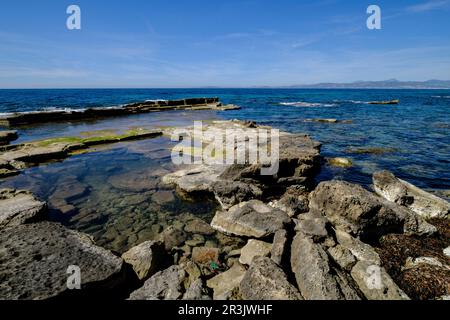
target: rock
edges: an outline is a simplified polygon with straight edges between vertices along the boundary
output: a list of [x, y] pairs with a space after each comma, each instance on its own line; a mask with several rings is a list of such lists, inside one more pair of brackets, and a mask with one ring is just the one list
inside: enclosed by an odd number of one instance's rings
[[213, 290], [213, 300], [234, 300], [237, 298], [237, 294], [239, 290], [239, 286], [241, 281], [246, 273], [246, 269], [241, 265], [239, 263], [235, 263], [230, 269], [212, 278], [207, 281], [207, 286]]
[[316, 212], [322, 213], [336, 228], [354, 235], [369, 238], [373, 237], [377, 238], [383, 234], [396, 232], [399, 233], [403, 231], [404, 222], [406, 218], [406, 213], [400, 209], [389, 204], [383, 202], [377, 197], [360, 186], [342, 181], [335, 181], [321, 182], [316, 189], [310, 195], [310, 209]]
[[0, 192], [0, 229], [7, 227], [38, 221], [44, 219], [47, 212], [47, 204], [38, 200], [30, 193], [26, 191], [18, 191], [11, 189], [2, 189]]
[[212, 185], [212, 189], [214, 193], [216, 199], [224, 210], [226, 210], [235, 205], [239, 203], [253, 199], [258, 199], [262, 196], [262, 192], [257, 186], [237, 181], [227, 181], [221, 180], [216, 182]]
[[338, 157], [334, 158], [329, 158], [327, 159], [327, 163], [332, 166], [340, 167], [344, 168], [348, 168], [353, 166], [353, 162], [350, 159], [341, 157]]
[[152, 195], [152, 201], [153, 201], [161, 205], [166, 204], [175, 200], [175, 197], [172, 191], [166, 191], [160, 190], [162, 191], [158, 191]]
[[426, 221], [420, 216], [408, 210], [405, 214], [406, 218], [404, 224], [404, 233], [410, 235], [415, 235], [422, 236], [426, 235], [431, 236], [437, 232], [437, 228], [431, 224]]
[[299, 231], [306, 235], [311, 237], [315, 242], [319, 242], [328, 236], [328, 233], [326, 229], [327, 219], [321, 217], [317, 217], [311, 214], [305, 214], [300, 216], [298, 220], [295, 220], [296, 225], [295, 227], [295, 231]]
[[122, 257], [126, 263], [130, 264], [140, 280], [144, 280], [151, 276], [156, 272], [159, 267], [163, 262], [164, 256], [165, 254], [163, 245], [159, 242], [153, 241], [146, 241], [132, 248], [123, 254]]
[[134, 192], [136, 193], [143, 192], [156, 189], [158, 182], [158, 178], [149, 173], [145, 171], [141, 172], [127, 172], [120, 174], [112, 176], [108, 179], [108, 183], [112, 185], [116, 189]]
[[194, 247], [192, 251], [192, 260], [196, 263], [205, 265], [209, 265], [212, 261], [213, 262], [217, 264], [219, 263], [219, 249], [215, 248], [205, 247]]
[[211, 235], [215, 233], [215, 230], [207, 223], [203, 220], [199, 218], [195, 218], [187, 222], [187, 223], [184, 229], [186, 232], [195, 234], [206, 235]]
[[17, 131], [13, 130], [9, 130], [7, 131], [0, 131], [0, 145], [7, 144], [12, 141], [17, 139], [18, 137]]
[[203, 282], [201, 279], [197, 279], [187, 288], [186, 292], [183, 297], [183, 300], [211, 300], [211, 298], [205, 294], [204, 295]]
[[186, 233], [182, 231], [177, 229], [174, 226], [170, 226], [161, 233], [159, 237], [159, 241], [163, 241], [166, 251], [170, 251], [173, 248], [181, 245], [186, 241], [187, 237]]
[[298, 215], [302, 213], [308, 212], [309, 208], [309, 204], [308, 195], [304, 189], [295, 187], [296, 186], [290, 186], [286, 192], [279, 200], [272, 202], [272, 206], [281, 210], [285, 211], [289, 216], [289, 217], [293, 217]]
[[444, 255], [450, 258], [450, 246], [444, 249], [443, 250]]
[[409, 297], [398, 287], [387, 273], [384, 268], [367, 261], [359, 261], [352, 269], [351, 273], [352, 277], [365, 297], [370, 300], [409, 300]]
[[450, 203], [430, 193], [426, 192], [407, 182], [397, 178], [390, 172], [385, 171], [375, 172], [373, 176], [373, 182], [376, 193], [388, 200], [408, 208], [422, 217], [427, 218], [447, 218], [450, 212]]
[[450, 270], [450, 266], [443, 265], [437, 258], [431, 257], [420, 257], [416, 258], [408, 257], [404, 266], [403, 270], [406, 270], [414, 268], [422, 264], [433, 266], [441, 267]]
[[327, 251], [331, 258], [344, 270], [348, 272], [350, 272], [352, 268], [356, 263], [357, 261], [353, 254], [352, 254], [350, 250], [339, 244], [334, 247], [329, 248]]
[[182, 297], [183, 288], [183, 284], [186, 274], [182, 267], [178, 265], [174, 265], [166, 269], [155, 274], [147, 280], [141, 288], [131, 293], [129, 299], [132, 300], [176, 300]]
[[212, 221], [211, 226], [215, 229], [223, 233], [249, 237], [262, 238], [274, 233], [278, 230], [282, 229], [291, 222], [286, 213], [278, 209], [273, 208], [266, 205], [262, 202], [258, 200], [251, 200], [251, 201], [238, 204], [227, 211], [218, 211]]
[[319, 244], [315, 244], [310, 238], [301, 233], [297, 233], [292, 244], [291, 251], [291, 263], [292, 271], [294, 272], [298, 287], [303, 298], [307, 300], [340, 300], [344, 298], [339, 289], [339, 285], [331, 273], [328, 256]]
[[286, 275], [280, 267], [268, 257], [259, 257], [254, 259], [250, 267], [244, 276], [240, 284], [240, 291], [244, 300], [303, 300], [299, 292], [292, 284], [288, 282]]
[[61, 202], [62, 199], [66, 202], [71, 202], [84, 196], [89, 192], [89, 188], [78, 181], [74, 180], [65, 181], [59, 184], [56, 189], [50, 197], [49, 200], [50, 202], [55, 203]]
[[336, 238], [339, 244], [344, 248], [350, 251], [353, 256], [359, 261], [364, 261], [374, 265], [381, 265], [380, 257], [373, 247], [353, 237], [349, 234], [339, 230], [336, 230]]
[[[51, 222], [40, 222], [5, 228], [0, 234], [0, 278], [4, 280], [0, 281], [0, 298], [10, 300], [22, 299], [39, 300], [65, 296], [73, 294], [87, 296], [93, 293], [108, 295], [122, 283], [124, 279], [122, 259], [116, 256], [109, 251], [95, 245], [92, 239], [88, 236], [68, 229], [59, 224]], [[81, 291], [77, 290], [71, 291], [67, 288], [69, 266], [79, 266], [81, 273]]]
[[269, 256], [270, 252], [271, 252], [272, 244], [258, 240], [250, 239], [246, 245], [241, 249], [241, 255], [239, 261], [242, 264], [247, 265], [251, 265], [252, 262], [255, 257], [265, 257]]
[[272, 260], [276, 263], [276, 264], [281, 265], [285, 257], [286, 246], [287, 242], [287, 231], [283, 229], [276, 231], [274, 237], [270, 255]]

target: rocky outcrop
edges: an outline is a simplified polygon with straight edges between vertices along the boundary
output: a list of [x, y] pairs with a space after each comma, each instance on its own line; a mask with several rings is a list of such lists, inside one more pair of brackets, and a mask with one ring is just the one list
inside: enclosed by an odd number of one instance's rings
[[26, 223], [35, 222], [44, 219], [47, 212], [47, 206], [45, 202], [42, 202], [37, 199], [29, 192], [10, 189], [2, 189], [0, 192], [0, 229], [7, 227], [20, 225]]
[[[71, 295], [79, 295], [85, 297], [95, 293], [108, 296], [124, 282], [123, 263], [122, 259], [116, 256], [109, 251], [95, 245], [93, 241], [89, 236], [67, 229], [60, 224], [49, 222], [40, 222], [5, 228], [0, 233], [0, 278], [4, 280], [0, 281], [0, 299], [46, 299]], [[69, 275], [67, 270], [71, 266], [79, 267], [81, 278], [81, 290], [70, 291], [67, 284]]]
[[175, 265], [155, 274], [145, 282], [143, 286], [130, 294], [129, 300], [173, 300], [180, 299], [183, 294], [183, 282], [186, 276], [186, 273], [180, 265]]
[[286, 213], [278, 209], [273, 208], [257, 200], [252, 200], [234, 206], [227, 211], [218, 211], [211, 222], [211, 226], [218, 231], [228, 234], [240, 236], [259, 238], [263, 238], [270, 235], [283, 228], [290, 223], [290, 220]]
[[174, 110], [235, 110], [240, 108], [233, 105], [222, 105], [217, 98], [189, 98], [178, 100], [159, 100], [134, 103], [119, 107], [112, 108], [110, 107], [104, 107], [82, 110], [58, 111], [42, 111], [8, 114], [0, 117], [0, 124], [12, 126], [63, 121], [86, 120], [100, 118], [112, 117], [161, 111]]
[[388, 200], [408, 208], [420, 216], [426, 218], [445, 218], [449, 216], [450, 212], [450, 203], [434, 195], [424, 191], [409, 183], [395, 177], [391, 172], [385, 171], [375, 172], [373, 176], [373, 183], [376, 193]]
[[125, 262], [131, 265], [137, 276], [140, 280], [144, 280], [153, 275], [164, 262], [165, 254], [164, 247], [161, 242], [153, 241], [146, 241], [132, 248], [123, 254], [122, 257]]
[[13, 130], [10, 130], [6, 131], [0, 131], [0, 145], [3, 145], [8, 144], [12, 141], [17, 139], [18, 137], [17, 131]]
[[240, 283], [240, 292], [243, 299], [248, 300], [302, 300], [302, 297], [296, 288], [287, 280], [287, 276], [279, 266], [269, 258], [265, 257], [259, 257], [254, 259], [250, 267]]

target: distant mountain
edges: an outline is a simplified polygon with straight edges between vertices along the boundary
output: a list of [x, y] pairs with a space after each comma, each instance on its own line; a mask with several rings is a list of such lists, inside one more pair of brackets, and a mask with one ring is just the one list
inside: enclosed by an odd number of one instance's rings
[[394, 79], [388, 79], [390, 80], [378, 81], [358, 81], [350, 83], [323, 83], [307, 85], [299, 85], [287, 86], [290, 88], [338, 88], [361, 89], [450, 89], [450, 80], [438, 80], [416, 81], [401, 81]]

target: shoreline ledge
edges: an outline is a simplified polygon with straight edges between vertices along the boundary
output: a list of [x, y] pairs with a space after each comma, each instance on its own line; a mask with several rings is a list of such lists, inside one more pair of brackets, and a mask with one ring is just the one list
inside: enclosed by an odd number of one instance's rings
[[241, 107], [234, 105], [223, 105], [216, 96], [212, 98], [191, 98], [176, 100], [156, 100], [133, 103], [115, 107], [104, 107], [75, 110], [36, 111], [30, 112], [22, 112], [7, 114], [0, 117], [0, 125], [7, 126], [17, 126], [33, 124], [47, 123], [61, 121], [88, 120], [98, 118], [103, 118], [164, 111], [173, 110], [216, 110], [220, 111], [235, 110], [239, 110]]

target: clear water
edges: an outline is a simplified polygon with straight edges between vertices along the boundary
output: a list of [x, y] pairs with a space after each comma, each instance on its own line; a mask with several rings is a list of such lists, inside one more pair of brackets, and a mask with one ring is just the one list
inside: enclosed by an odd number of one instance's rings
[[[125, 129], [136, 126], [150, 128], [159, 126], [192, 125], [193, 120], [218, 118], [254, 120], [286, 131], [307, 133], [323, 143], [323, 155], [327, 157], [347, 157], [353, 159], [354, 167], [346, 169], [324, 166], [319, 179], [339, 178], [367, 185], [371, 183], [371, 175], [375, 170], [388, 169], [400, 177], [426, 189], [450, 190], [450, 90], [349, 90], [237, 89], [140, 89], [100, 90], [0, 90], [0, 113], [61, 108], [80, 108], [110, 106], [150, 99], [173, 99], [187, 97], [217, 96], [225, 103], [233, 103], [241, 106], [243, 110], [222, 112], [208, 111], [172, 111], [85, 122], [63, 123], [16, 128], [19, 132], [21, 142], [58, 136], [77, 135], [83, 132], [108, 129]], [[181, 226], [196, 216], [208, 222], [214, 213], [214, 204], [207, 201], [192, 203], [181, 200], [173, 191], [159, 184], [160, 175], [176, 169], [171, 163], [168, 151], [172, 143], [167, 137], [124, 143], [99, 148], [93, 152], [72, 157], [64, 161], [26, 170], [18, 176], [0, 180], [0, 187], [12, 187], [31, 190], [51, 204], [53, 220], [60, 221], [75, 229], [90, 233], [100, 244], [120, 252], [139, 242], [155, 238], [162, 229], [169, 225]], [[385, 147], [389, 152], [382, 154], [362, 154], [348, 153], [350, 148]], [[67, 202], [58, 201], [58, 193], [65, 184], [75, 194]], [[340, 120], [351, 120], [351, 123], [321, 123], [306, 121], [314, 118], [334, 118]], [[369, 105], [366, 101], [400, 99], [400, 105]], [[190, 238], [218, 243], [217, 237], [199, 239], [198, 235], [191, 234]], [[145, 181], [152, 181], [148, 187]]]

